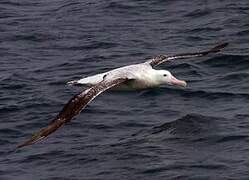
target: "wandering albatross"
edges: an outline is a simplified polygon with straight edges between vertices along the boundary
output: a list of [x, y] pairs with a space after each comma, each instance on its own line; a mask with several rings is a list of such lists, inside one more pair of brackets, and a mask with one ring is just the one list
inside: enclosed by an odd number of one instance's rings
[[186, 53], [171, 55], [160, 55], [143, 63], [131, 65], [126, 66], [119, 68], [103, 73], [81, 79], [68, 82], [69, 85], [86, 85], [88, 88], [84, 90], [80, 93], [71, 98], [56, 117], [56, 118], [49, 123], [48, 126], [42, 129], [38, 132], [33, 134], [31, 138], [18, 146], [17, 148], [23, 147], [34, 143], [46, 137], [50, 134], [54, 132], [64, 124], [70, 121], [77, 115], [96, 97], [101, 93], [109, 89], [128, 90], [146, 89], [147, 88], [159, 87], [160, 85], [167, 84], [172, 85], [181, 86], [185, 87], [187, 84], [184, 80], [179, 80], [172, 75], [169, 71], [165, 70], [158, 70], [152, 69], [156, 66], [164, 62], [172, 60], [205, 56], [209, 54], [218, 52], [228, 45], [228, 43], [223, 43], [205, 51], [190, 53]]

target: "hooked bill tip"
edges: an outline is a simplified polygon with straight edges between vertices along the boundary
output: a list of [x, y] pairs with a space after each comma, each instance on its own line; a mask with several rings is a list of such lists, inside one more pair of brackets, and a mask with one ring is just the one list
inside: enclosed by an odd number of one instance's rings
[[187, 82], [185, 81], [181, 81], [183, 82], [179, 83], [179, 86], [186, 88], [187, 86]]
[[187, 82], [183, 80], [180, 80], [172, 76], [171, 79], [172, 86], [173, 85], [182, 87], [186, 87], [187, 86]]

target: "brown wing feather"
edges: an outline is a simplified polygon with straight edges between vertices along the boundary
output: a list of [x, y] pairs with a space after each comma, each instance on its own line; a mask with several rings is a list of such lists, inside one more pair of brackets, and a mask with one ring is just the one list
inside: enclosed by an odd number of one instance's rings
[[152, 67], [160, 64], [166, 61], [177, 59], [182, 59], [187, 58], [198, 57], [205, 56], [211, 53], [215, 53], [220, 51], [228, 45], [228, 43], [225, 43], [218, 45], [214, 47], [207, 51], [197, 52], [191, 53], [187, 53], [172, 55], [160, 55], [149, 61], [149, 63]]
[[42, 129], [38, 132], [34, 134], [31, 138], [18, 146], [17, 148], [20, 148], [25, 146], [30, 145], [46, 137], [55, 131], [64, 124], [72, 120], [72, 118], [79, 114], [86, 106], [89, 103], [97, 96], [101, 93], [110, 88], [121, 83], [125, 82], [128, 78], [119, 78], [111, 81], [105, 81], [101, 82], [94, 86], [76, 95], [66, 104], [62, 110], [53, 121], [50, 122], [48, 126]]

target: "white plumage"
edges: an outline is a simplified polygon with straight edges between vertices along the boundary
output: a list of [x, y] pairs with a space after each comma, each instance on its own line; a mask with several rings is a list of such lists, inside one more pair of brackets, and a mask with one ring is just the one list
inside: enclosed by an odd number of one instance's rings
[[117, 90], [126, 91], [150, 88], [157, 87], [163, 84], [177, 85], [182, 86], [186, 86], [186, 82], [178, 80], [174, 77], [172, 75], [169, 71], [165, 70], [157, 70], [153, 69], [151, 65], [147, 62], [144, 63], [126, 66], [119, 68], [103, 73], [102, 73], [87, 77], [81, 79], [68, 82], [69, 85], [79, 85], [92, 86], [97, 84], [103, 81], [104, 80], [109, 80], [117, 78], [126, 78], [130, 80], [129, 82], [125, 82], [117, 86], [112, 88], [112, 89]]

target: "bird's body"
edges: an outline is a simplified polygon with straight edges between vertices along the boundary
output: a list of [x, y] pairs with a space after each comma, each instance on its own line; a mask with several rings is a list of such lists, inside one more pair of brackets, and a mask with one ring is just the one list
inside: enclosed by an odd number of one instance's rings
[[[99, 83], [104, 80], [121, 77], [126, 77], [130, 80], [128, 81], [120, 84], [116, 86], [111, 88], [111, 90], [120, 91], [128, 91], [139, 90], [158, 87], [163, 84], [157, 77], [159, 72], [163, 71], [161, 70], [157, 70], [153, 69], [151, 65], [148, 63], [141, 63], [139, 64], [130, 65], [114, 69], [104, 73], [102, 73], [87, 77], [81, 79], [68, 82], [69, 85], [79, 85], [86, 86], [90, 87]], [[170, 74], [167, 70], [165, 73]]]
[[154, 67], [166, 61], [177, 59], [191, 58], [204, 56], [208, 54], [218, 52], [222, 49], [228, 45], [228, 43], [225, 43], [214, 47], [207, 51], [200, 52], [179, 54], [173, 55], [160, 55], [155, 58], [150, 60], [143, 63], [125, 66], [106, 72], [80, 79], [81, 80], [74, 80], [67, 83], [73, 85], [84, 85], [88, 87], [88, 88], [71, 98], [58, 115], [48, 125], [48, 126], [42, 129], [37, 133], [32, 136], [32, 138], [23, 143], [18, 146], [19, 148], [25, 146], [32, 144], [46, 137], [55, 131], [64, 124], [70, 121], [83, 110], [86, 106], [90, 102], [101, 93], [109, 89], [122, 90], [135, 90], [151, 88], [158, 87], [165, 84], [179, 86], [187, 86], [185, 81], [176, 79], [169, 71], [165, 70], [155, 70]]

